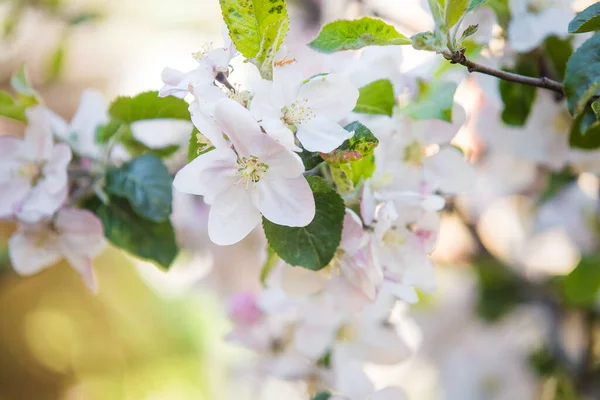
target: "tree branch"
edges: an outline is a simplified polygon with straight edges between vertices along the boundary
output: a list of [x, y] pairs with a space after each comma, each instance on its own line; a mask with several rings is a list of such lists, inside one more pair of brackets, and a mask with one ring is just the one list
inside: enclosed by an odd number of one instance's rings
[[464, 49], [452, 53], [444, 51], [443, 56], [454, 64], [459, 64], [465, 66], [469, 72], [477, 72], [496, 77], [503, 80], [541, 88], [550, 90], [560, 94], [564, 94], [562, 83], [552, 80], [546, 77], [536, 78], [517, 74], [496, 69], [479, 64], [467, 59], [464, 53]]

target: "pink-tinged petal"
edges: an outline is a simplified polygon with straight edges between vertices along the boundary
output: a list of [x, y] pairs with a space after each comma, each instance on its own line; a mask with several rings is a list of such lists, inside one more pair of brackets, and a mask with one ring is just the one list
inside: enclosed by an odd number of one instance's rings
[[70, 208], [63, 208], [57, 214], [55, 221], [55, 225], [60, 234], [61, 245], [65, 248], [70, 249], [71, 252], [79, 253], [88, 258], [92, 258], [100, 254], [104, 249], [106, 245], [102, 223], [94, 214], [86, 210]]
[[57, 114], [50, 110], [48, 110], [48, 116], [51, 132], [56, 136], [63, 140], [70, 142], [75, 142], [76, 140], [73, 133], [70, 128], [66, 120]]
[[287, 265], [283, 265], [281, 273], [281, 287], [288, 296], [301, 298], [310, 296], [320, 292], [325, 288], [327, 281], [327, 277], [323, 274], [319, 274], [301, 267], [294, 267]]
[[39, 184], [44, 186], [44, 189], [50, 193], [56, 193], [62, 191], [66, 187], [68, 180], [67, 171], [67, 167], [72, 157], [71, 149], [66, 143], [59, 143], [53, 147], [51, 157], [48, 163], [44, 165], [43, 172], [44, 179]]
[[241, 292], [234, 295], [230, 302], [228, 313], [229, 318], [237, 325], [245, 327], [250, 327], [259, 322], [262, 316], [262, 313], [258, 305], [256, 295], [250, 292]]
[[377, 202], [372, 192], [369, 182], [365, 182], [362, 189], [361, 198], [360, 208], [361, 214], [363, 220], [366, 225], [370, 225], [373, 223], [374, 219]]
[[189, 109], [192, 121], [201, 134], [208, 138], [216, 148], [223, 148], [231, 146], [223, 135], [221, 127], [214, 118], [215, 106], [218, 101], [227, 96], [219, 89], [212, 85], [202, 89], [202, 97], [198, 97], [190, 104]]
[[434, 184], [441, 192], [454, 194], [469, 191], [475, 183], [476, 179], [476, 172], [474, 168], [464, 157], [458, 149], [451, 147], [444, 147], [436, 154], [425, 159], [423, 163], [425, 171], [425, 180]]
[[26, 276], [35, 274], [48, 267], [52, 266], [61, 260], [62, 256], [58, 248], [57, 238], [53, 236], [46, 227], [40, 226], [20, 226], [20, 228], [9, 240], [9, 253], [12, 265], [15, 271], [20, 275]]
[[93, 293], [98, 293], [98, 287], [96, 277], [92, 267], [92, 262], [90, 258], [85, 255], [78, 252], [74, 249], [70, 247], [63, 247], [62, 250], [64, 257], [75, 271], [80, 275], [87, 288]]
[[356, 262], [351, 256], [346, 256], [343, 260], [340, 266], [341, 274], [345, 279], [347, 283], [355, 289], [361, 292], [361, 294], [371, 301], [375, 300], [376, 290], [374, 283], [370, 279], [363, 267]]
[[222, 149], [216, 149], [200, 156], [177, 172], [174, 179], [173, 186], [181, 192], [198, 195], [204, 195], [212, 198], [232, 186], [236, 180], [235, 175], [238, 169], [237, 158], [233, 150], [227, 148]]
[[358, 89], [354, 87], [349, 79], [339, 74], [328, 74], [330, 75], [319, 76], [312, 79], [300, 88], [298, 96], [299, 99], [308, 99], [308, 105], [314, 113], [328, 118], [336, 122], [346, 117], [355, 108], [359, 95]]
[[287, 105], [288, 105], [280, 92], [276, 91], [273, 81], [262, 80], [257, 83], [250, 105], [250, 110], [253, 116], [259, 121], [270, 119], [281, 119], [283, 115], [282, 109]]
[[303, 174], [304, 168], [302, 161], [298, 155], [280, 145], [278, 146], [271, 146], [266, 153], [261, 156], [261, 161], [269, 166], [265, 176], [269, 178], [295, 178]]
[[427, 253], [431, 253], [434, 249], [437, 243], [440, 226], [440, 215], [436, 212], [427, 212], [414, 226], [414, 232], [422, 249]]
[[217, 245], [231, 245], [236, 243], [244, 238], [260, 223], [261, 219], [260, 213], [251, 201], [250, 196], [243, 186], [239, 185], [230, 187], [230, 188], [216, 197], [209, 212], [208, 227], [209, 238]]
[[29, 192], [26, 198], [15, 210], [15, 214], [19, 220], [29, 223], [34, 223], [43, 218], [52, 216], [65, 202], [68, 194], [68, 190], [66, 185], [58, 191], [48, 191], [46, 185], [40, 183]]
[[28, 121], [28, 125], [25, 131], [25, 145], [30, 150], [26, 154], [30, 160], [49, 160], [52, 154], [53, 142], [51, 127], [51, 121], [48, 109], [42, 106], [37, 106], [32, 108], [28, 108], [26, 111]]
[[258, 191], [257, 202], [257, 207], [266, 219], [276, 224], [281, 225], [295, 227], [302, 227], [307, 225], [314, 219], [315, 213], [315, 204], [313, 194], [305, 178], [302, 176], [292, 179], [262, 179], [257, 186]]
[[405, 392], [401, 388], [395, 387], [389, 387], [378, 391], [372, 394], [369, 400], [407, 400], [408, 398]]
[[[16, 157], [23, 151], [24, 143], [23, 139], [12, 135], [0, 135], [0, 172], [5, 171], [4, 164], [8, 164], [12, 165]], [[4, 175], [0, 175], [0, 179], [4, 179]]]
[[5, 182], [0, 182], [0, 219], [11, 217], [22, 204], [31, 189], [30, 183], [28, 179], [12, 179]]
[[335, 391], [343, 394], [352, 393], [354, 399], [364, 399], [374, 391], [373, 384], [364, 371], [363, 365], [351, 354], [346, 345], [340, 344], [335, 347], [332, 353], [332, 358], [333, 370], [335, 374]]
[[323, 356], [331, 345], [335, 338], [335, 327], [325, 326], [314, 326], [306, 323], [297, 326], [294, 333], [293, 344], [294, 348], [301, 354], [315, 360]]
[[317, 116], [304, 123], [297, 125], [297, 137], [300, 141], [306, 150], [328, 153], [332, 151], [342, 144], [346, 140], [353, 136], [353, 132], [348, 132], [335, 121], [321, 116]]
[[340, 247], [351, 254], [355, 253], [364, 243], [365, 234], [364, 232], [362, 223], [359, 216], [355, 212], [350, 209], [346, 209], [345, 217], [344, 217], [342, 234]]
[[266, 118], [261, 120], [261, 125], [269, 136], [275, 139], [285, 147], [293, 151], [303, 151], [295, 143], [295, 138], [294, 134], [281, 119], [271, 118]]
[[162, 148], [172, 145], [176, 145], [188, 142], [193, 129], [193, 124], [186, 120], [170, 119], [148, 119], [134, 122], [130, 125], [133, 137], [148, 147], [153, 149]]
[[258, 155], [263, 153], [264, 149], [264, 144], [269, 141], [276, 143], [275, 140], [262, 133], [260, 127], [249, 111], [241, 105], [233, 100], [229, 99], [220, 100], [215, 109], [215, 119], [221, 127], [223, 131], [232, 142], [237, 153], [242, 156]]
[[167, 67], [168, 68], [164, 68], [161, 74], [161, 79], [165, 85], [176, 86], [180, 84], [185, 77], [186, 73], [178, 70]]
[[466, 121], [466, 115], [463, 107], [455, 103], [453, 110], [453, 120], [451, 123], [441, 120], [436, 119], [424, 120], [415, 120], [411, 122], [414, 133], [421, 143], [425, 145], [432, 144], [447, 144], [452, 140]]

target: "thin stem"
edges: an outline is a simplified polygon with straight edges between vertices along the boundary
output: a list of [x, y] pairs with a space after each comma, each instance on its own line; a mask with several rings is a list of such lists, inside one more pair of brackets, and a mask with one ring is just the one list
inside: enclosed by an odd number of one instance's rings
[[496, 77], [503, 80], [541, 88], [550, 90], [560, 94], [564, 94], [562, 83], [550, 79], [546, 77], [536, 78], [517, 74], [496, 69], [479, 64], [467, 59], [464, 53], [464, 49], [452, 53], [444, 51], [443, 56], [454, 64], [459, 64], [467, 67], [469, 72], [477, 72]]

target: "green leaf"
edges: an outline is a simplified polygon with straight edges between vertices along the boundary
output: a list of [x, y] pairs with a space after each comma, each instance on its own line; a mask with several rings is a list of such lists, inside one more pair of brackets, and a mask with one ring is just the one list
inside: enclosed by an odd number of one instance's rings
[[109, 113], [112, 118], [127, 123], [131, 123], [136, 121], [152, 119], [177, 119], [190, 120], [190, 114], [188, 110], [189, 105], [183, 100], [170, 96], [162, 98], [158, 96], [158, 92], [154, 91], [142, 93], [133, 97], [119, 97], [113, 101], [109, 109]]
[[26, 122], [26, 115], [25, 113], [26, 107], [19, 103], [13, 98], [11, 94], [5, 91], [0, 91], [0, 116], [24, 122]]
[[411, 40], [400, 33], [392, 26], [379, 19], [368, 17], [364, 17], [357, 20], [339, 20], [328, 24], [323, 27], [317, 38], [308, 45], [318, 51], [325, 53], [331, 53], [346, 50], [354, 50], [373, 45], [383, 46], [388, 45], [404, 45], [411, 44]]
[[23, 64], [12, 76], [10, 82], [13, 89], [18, 93], [25, 96], [32, 97], [37, 97], [38, 95], [36, 91], [32, 87], [29, 81], [28, 75], [25, 67]]
[[59, 79], [63, 70], [66, 50], [64, 44], [60, 44], [53, 52], [48, 60], [46, 70], [46, 76], [49, 81], [55, 81]]
[[316, 211], [313, 221], [305, 227], [290, 227], [277, 225], [263, 218], [263, 226], [269, 245], [284, 261], [293, 266], [298, 266], [316, 271], [325, 267], [332, 259], [340, 243], [345, 209], [343, 199], [321, 178], [313, 176], [306, 177], [314, 195]]
[[446, 10], [445, 14], [446, 22], [448, 29], [454, 27], [466, 12], [470, 4], [470, 0], [446, 0]]
[[306, 171], [312, 170], [318, 166], [324, 161], [320, 154], [316, 152], [310, 152], [306, 150], [301, 151], [303, 152], [298, 153], [304, 165]]
[[416, 34], [411, 37], [412, 47], [417, 50], [433, 51], [438, 52], [442, 52], [447, 46], [447, 39], [445, 35], [440, 34], [438, 30], [435, 32], [421, 32]]
[[105, 190], [109, 193], [128, 199], [135, 212], [145, 218], [155, 222], [161, 222], [168, 219], [172, 211], [172, 179], [166, 167], [156, 155], [146, 154], [130, 161], [118, 168], [111, 167], [107, 170]]
[[368, 128], [357, 121], [354, 121], [343, 128], [350, 132], [354, 132], [353, 136], [345, 141], [336, 149], [329, 153], [320, 153], [321, 157], [330, 165], [339, 165], [354, 161], [360, 160], [364, 156], [369, 154], [378, 146], [379, 142], [378, 140]]
[[583, 112], [590, 99], [600, 93], [600, 33], [597, 33], [581, 45], [572, 55], [567, 64], [564, 86], [564, 91], [568, 101], [568, 107], [571, 115], [576, 116]]
[[435, 22], [436, 31], [441, 31], [444, 35], [448, 32], [448, 28], [446, 24], [446, 19], [445, 15], [446, 9], [446, 0], [428, 0], [429, 7]]
[[95, 22], [101, 19], [104, 16], [99, 12], [90, 11], [92, 12], [83, 12], [70, 18], [67, 23], [71, 26], [76, 26], [88, 23]]
[[547, 180], [544, 187], [541, 192], [536, 203], [541, 204], [554, 197], [560, 192], [568, 185], [576, 181], [577, 177], [568, 167], [563, 170], [558, 172], [550, 172], [547, 176]]
[[595, 3], [576, 15], [576, 17], [569, 23], [568, 28], [569, 33], [579, 33], [590, 32], [600, 30], [600, 3]]
[[569, 136], [569, 147], [587, 150], [593, 150], [600, 147], [600, 123], [591, 107], [588, 107], [586, 110], [575, 118], [572, 124]]
[[260, 281], [263, 287], [266, 287], [266, 282], [270, 274], [273, 269], [277, 264], [279, 260], [279, 257], [271, 247], [267, 246], [267, 256], [265, 261], [261, 269], [260, 274]]
[[471, 0], [471, 1], [468, 8], [467, 9], [467, 13], [471, 11], [485, 3], [485, 2], [489, 0]]
[[596, 116], [597, 120], [600, 121], [600, 100], [596, 100], [596, 101], [592, 103], [591, 107], [593, 111]]
[[354, 161], [344, 164], [330, 165], [330, 171], [338, 192], [342, 194], [354, 193], [356, 187], [367, 179], [372, 176], [375, 170], [375, 158], [372, 152], [370, 154], [363, 156], [360, 160]]
[[[504, 106], [501, 116], [504, 123], [513, 126], [523, 126], [526, 122], [531, 110], [536, 97], [536, 88], [532, 86], [525, 86], [518, 83], [514, 83], [502, 80], [498, 81], [500, 93]], [[536, 62], [529, 58], [522, 58], [513, 70], [505, 70], [527, 76], [537, 76], [538, 71]]]
[[111, 120], [109, 123], [99, 128], [96, 134], [96, 141], [100, 144], [106, 144], [113, 136], [118, 135], [117, 142], [121, 143], [131, 155], [133, 157], [138, 157], [144, 154], [153, 154], [159, 157], [164, 158], [169, 157], [179, 150], [180, 146], [178, 145], [171, 145], [161, 148], [151, 148], [136, 139], [133, 135], [130, 125], [119, 120]]
[[268, 55], [268, 50], [278, 50], [289, 29], [289, 21], [285, 0], [220, 0], [223, 18], [229, 29], [230, 36], [238, 51], [248, 58], [256, 58], [261, 64]]
[[417, 98], [412, 102], [400, 109], [401, 113], [408, 115], [414, 119], [438, 119], [450, 122], [452, 121], [452, 111], [454, 103], [454, 96], [457, 86], [455, 83], [446, 81], [435, 81], [428, 83], [420, 79], [419, 84], [420, 91]]
[[566, 302], [573, 306], [593, 306], [600, 286], [600, 260], [598, 256], [593, 256], [584, 256], [574, 270], [565, 277], [563, 281], [563, 292]]
[[318, 393], [311, 399], [314, 400], [327, 400], [331, 398], [331, 393], [326, 391], [323, 391]]
[[155, 263], [165, 268], [170, 266], [178, 253], [174, 230], [169, 220], [157, 223], [142, 218], [132, 210], [127, 200], [116, 197], [111, 197], [110, 206], [100, 204], [95, 212], [103, 224], [106, 238], [116, 246], [125, 250], [133, 255]]
[[206, 138], [194, 127], [189, 141], [188, 148], [188, 163], [192, 161], [200, 155], [205, 153], [214, 149], [214, 146], [209, 146]]
[[475, 259], [473, 263], [478, 277], [478, 295], [477, 312], [484, 320], [491, 321], [496, 321], [515, 308], [514, 307], [524, 300], [524, 296], [520, 289], [520, 284], [516, 276], [509, 268], [492, 257], [488, 256], [480, 256]]
[[369, 114], [381, 114], [391, 116], [396, 102], [393, 85], [389, 79], [380, 79], [364, 86], [359, 89], [359, 97], [354, 112]]
[[553, 71], [555, 76], [561, 80], [563, 80], [565, 75], [567, 63], [573, 52], [573, 49], [570, 38], [562, 39], [556, 36], [550, 36], [544, 42], [544, 46], [545, 54], [548, 58], [549, 64]]
[[459, 40], [459, 43], [462, 43], [463, 41], [476, 33], [478, 29], [478, 25], [469, 25], [463, 32]]

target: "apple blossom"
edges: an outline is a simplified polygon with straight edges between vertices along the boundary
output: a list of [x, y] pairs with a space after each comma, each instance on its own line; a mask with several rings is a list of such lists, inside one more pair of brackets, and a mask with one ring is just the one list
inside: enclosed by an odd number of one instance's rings
[[198, 157], [176, 174], [173, 187], [183, 192], [205, 196], [205, 201], [211, 205], [208, 223], [209, 238], [217, 244], [228, 245], [240, 241], [260, 222], [261, 214], [267, 219], [277, 224], [289, 226], [307, 226], [312, 220], [315, 213], [314, 198], [306, 180], [302, 175], [304, 167], [299, 157], [262, 132], [250, 113], [238, 103], [229, 99], [224, 99], [217, 104], [214, 117], [233, 144], [233, 149], [228, 147], [216, 149]]
[[102, 224], [91, 212], [84, 210], [65, 208], [59, 211], [52, 219], [38, 222], [34, 224], [20, 223], [17, 231], [9, 240], [10, 259], [13, 267], [18, 274], [27, 276], [35, 274], [51, 266], [64, 259], [68, 261], [76, 272], [80, 274], [87, 287], [94, 292], [98, 289], [91, 262], [103, 250], [105, 243]]
[[331, 74], [315, 76], [305, 82], [302, 72], [296, 65], [287, 65], [274, 68], [273, 75], [273, 81], [263, 81], [258, 87], [250, 104], [250, 109], [255, 117], [261, 124], [267, 133], [289, 148], [296, 151], [300, 150], [295, 143], [294, 134], [305, 149], [311, 151], [330, 152], [340, 145], [354, 134], [343, 129], [339, 122], [354, 109], [359, 94], [357, 90], [348, 79], [338, 74]]
[[51, 216], [63, 203], [67, 197], [67, 166], [71, 159], [71, 150], [67, 144], [62, 143], [54, 144], [50, 128], [48, 111], [43, 106], [27, 109], [28, 124], [24, 138], [7, 135], [0, 136], [0, 218], [6, 218], [14, 216], [25, 222], [34, 223], [44, 217]]

